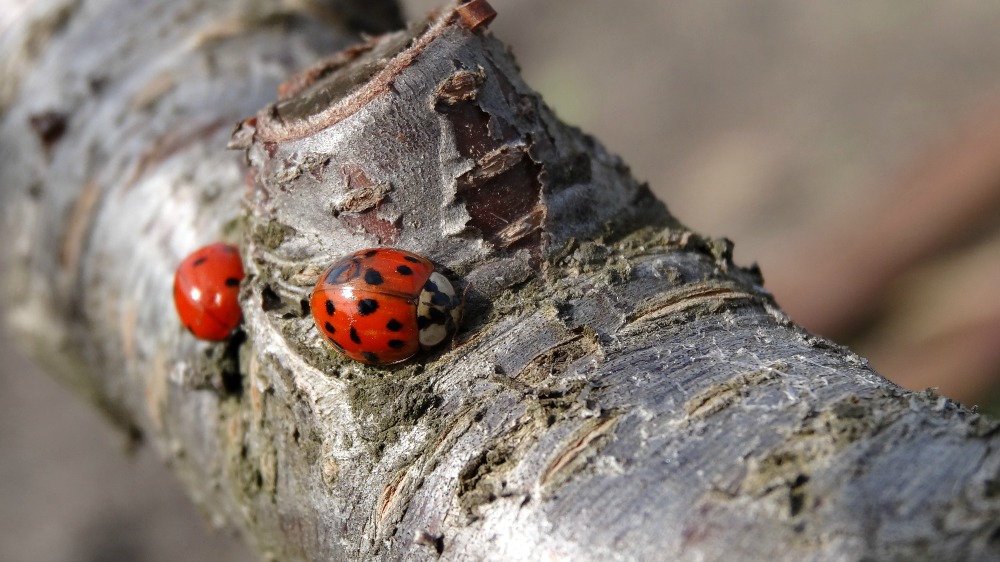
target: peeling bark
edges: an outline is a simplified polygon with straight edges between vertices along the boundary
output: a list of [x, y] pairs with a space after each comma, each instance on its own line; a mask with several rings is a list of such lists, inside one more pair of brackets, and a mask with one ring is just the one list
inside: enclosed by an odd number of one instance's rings
[[[558, 121], [521, 78], [508, 50], [487, 31], [491, 10], [480, 0], [446, 9], [430, 21], [341, 50], [348, 39], [299, 14], [235, 1], [221, 8], [194, 2], [133, 3], [94, 0], [53, 10], [64, 15], [29, 69], [19, 65], [0, 129], [4, 193], [8, 319], [23, 345], [122, 425], [158, 448], [214, 523], [236, 527], [266, 558], [279, 560], [656, 559], [1000, 559], [998, 424], [930, 393], [909, 394], [881, 378], [853, 353], [795, 327], [776, 307], [756, 270], [733, 264], [731, 242], [706, 239], [682, 226], [599, 142]], [[324, 267], [341, 254], [386, 243], [421, 253], [436, 262], [467, 290], [467, 316], [454, 344], [398, 366], [376, 367], [350, 362], [328, 350], [309, 317], [308, 292]], [[170, 296], [172, 269], [187, 251], [216, 238], [240, 243], [247, 275], [241, 290], [245, 330], [222, 344], [195, 343], [174, 318]], [[319, 21], [372, 21], [330, 3]], [[244, 151], [252, 172], [246, 177], [237, 151], [222, 152], [231, 123], [241, 120], [228, 144]], [[172, 24], [149, 34], [152, 15]]]

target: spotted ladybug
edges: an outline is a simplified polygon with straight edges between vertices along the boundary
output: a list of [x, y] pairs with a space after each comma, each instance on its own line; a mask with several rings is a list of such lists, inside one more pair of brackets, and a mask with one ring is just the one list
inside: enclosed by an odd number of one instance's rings
[[432, 262], [418, 255], [397, 249], [376, 248], [359, 251], [339, 259], [323, 272], [313, 290], [310, 303], [314, 320], [320, 332], [333, 347], [352, 359], [371, 364], [390, 364], [403, 361], [413, 356], [422, 348], [426, 349], [440, 344], [454, 331], [460, 318], [462, 301], [447, 278], [435, 270]]
[[174, 283], [174, 302], [182, 324], [196, 337], [203, 340], [218, 341], [225, 340], [241, 320], [242, 314], [238, 300], [239, 287], [244, 274], [241, 258], [236, 247], [221, 243], [215, 243], [203, 247], [188, 255], [177, 268]]

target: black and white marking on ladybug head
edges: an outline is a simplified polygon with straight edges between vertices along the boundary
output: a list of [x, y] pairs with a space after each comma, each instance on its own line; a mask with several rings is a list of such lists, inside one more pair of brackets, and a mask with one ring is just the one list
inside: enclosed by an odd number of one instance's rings
[[459, 300], [451, 284], [446, 277], [437, 272], [433, 272], [425, 283], [418, 300], [417, 317], [420, 344], [424, 347], [433, 347], [446, 339], [450, 331], [454, 329], [458, 322], [460, 313]]

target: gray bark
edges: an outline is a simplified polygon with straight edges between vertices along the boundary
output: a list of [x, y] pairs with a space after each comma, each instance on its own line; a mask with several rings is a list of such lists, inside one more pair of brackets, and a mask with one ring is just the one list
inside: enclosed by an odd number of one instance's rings
[[[757, 271], [733, 265], [729, 241], [706, 239], [684, 227], [595, 140], [561, 123], [522, 81], [511, 56], [476, 17], [461, 17], [481, 3], [445, 10], [438, 19], [325, 58], [348, 40], [319, 22], [373, 21], [324, 9], [316, 21], [281, 7], [265, 10], [253, 3], [90, 1], [66, 5], [7, 43], [30, 61], [7, 65], [0, 138], [5, 216], [3, 257], [9, 322], [21, 344], [124, 428], [157, 448], [213, 522], [237, 528], [266, 558], [279, 560], [764, 559], [1000, 559], [1000, 441], [997, 423], [930, 393], [907, 393], [871, 371], [862, 357], [795, 327], [774, 304]], [[401, 247], [431, 257], [467, 290], [466, 319], [453, 345], [395, 367], [371, 367], [344, 360], [325, 347], [304, 302], [320, 270], [341, 254], [377, 244]], [[245, 334], [220, 345], [195, 342], [175, 319], [171, 297], [172, 269], [187, 251], [218, 238], [240, 243], [248, 275], [241, 290]], [[238, 126], [229, 144], [244, 150], [253, 174], [246, 180], [240, 152], [222, 150], [232, 122], [255, 113]], [[282, 99], [267, 105], [291, 70], [319, 61], [280, 88]]]

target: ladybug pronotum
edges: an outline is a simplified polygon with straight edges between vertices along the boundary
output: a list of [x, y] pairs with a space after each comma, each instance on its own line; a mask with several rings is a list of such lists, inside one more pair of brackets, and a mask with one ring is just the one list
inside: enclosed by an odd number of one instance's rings
[[392, 248], [373, 248], [359, 251], [339, 259], [322, 273], [313, 291], [310, 303], [314, 320], [319, 331], [332, 346], [349, 358], [371, 364], [391, 364], [409, 359], [421, 349], [428, 349], [445, 341], [458, 325], [462, 303], [448, 279], [436, 270], [429, 260], [412, 253]]
[[222, 243], [214, 243], [198, 249], [186, 257], [177, 268], [174, 283], [174, 302], [182, 324], [197, 338], [212, 341], [224, 341], [243, 318], [238, 299], [240, 283], [244, 276], [241, 258], [236, 247]]

